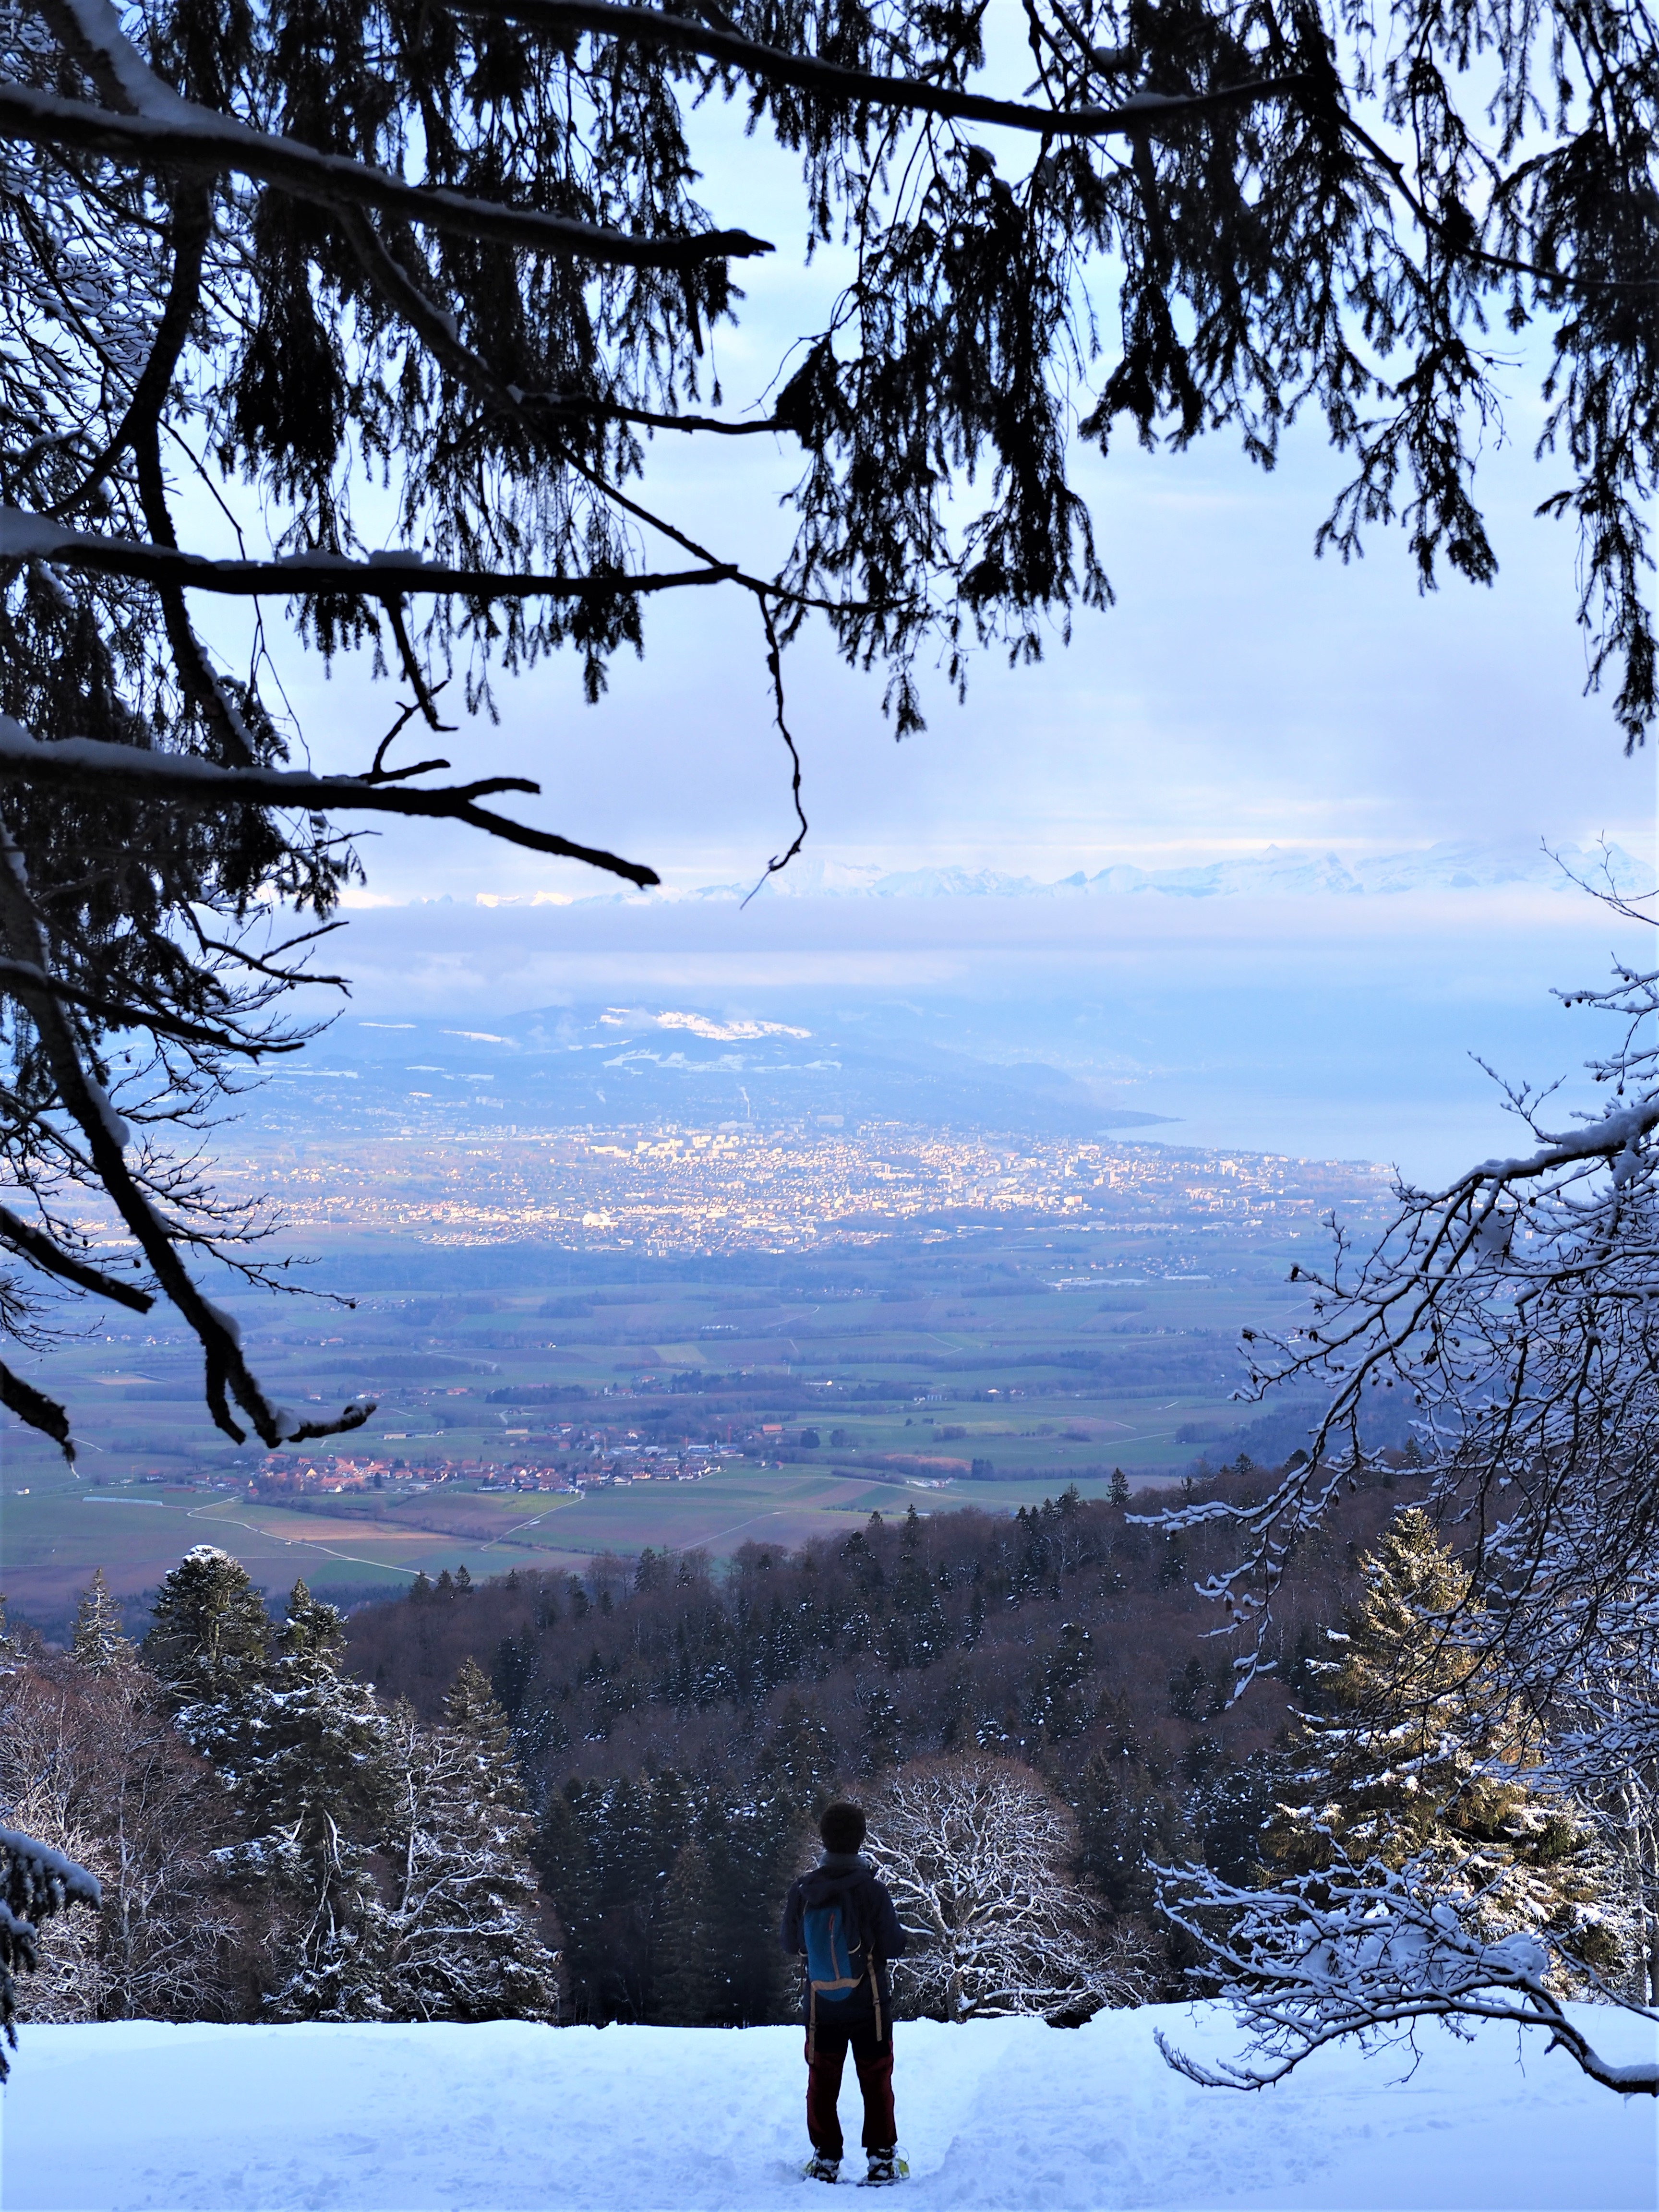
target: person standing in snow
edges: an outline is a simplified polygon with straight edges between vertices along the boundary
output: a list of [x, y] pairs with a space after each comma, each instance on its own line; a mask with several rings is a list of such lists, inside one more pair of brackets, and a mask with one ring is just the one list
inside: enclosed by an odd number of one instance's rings
[[868, 2157], [867, 2185], [895, 2183], [907, 2170], [897, 2155], [892, 2084], [893, 2051], [888, 1961], [904, 1954], [907, 1942], [889, 1893], [859, 1850], [866, 1832], [866, 1816], [857, 1805], [837, 1802], [825, 1809], [818, 1826], [824, 1852], [819, 1867], [794, 1881], [786, 1902], [780, 1936], [785, 1951], [805, 1959], [806, 2017], [807, 2127], [813, 2154], [805, 2169], [808, 2177], [834, 2184], [844, 2148], [837, 2103], [845, 2057], [850, 2045], [864, 2100], [863, 2146]]

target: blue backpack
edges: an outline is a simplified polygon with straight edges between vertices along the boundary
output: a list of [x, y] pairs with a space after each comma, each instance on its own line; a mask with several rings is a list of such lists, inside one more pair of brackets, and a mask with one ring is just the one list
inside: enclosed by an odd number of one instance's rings
[[837, 2000], [849, 1996], [870, 1974], [868, 1950], [857, 1915], [848, 1899], [844, 1896], [804, 1910], [803, 1926], [809, 1986], [812, 1996]]

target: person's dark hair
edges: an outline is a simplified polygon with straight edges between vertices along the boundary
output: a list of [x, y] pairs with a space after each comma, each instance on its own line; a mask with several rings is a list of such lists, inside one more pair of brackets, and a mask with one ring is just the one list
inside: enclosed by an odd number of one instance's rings
[[836, 1854], [856, 1853], [866, 1833], [866, 1818], [861, 1808], [849, 1802], [839, 1802], [828, 1806], [819, 1820], [819, 1833], [826, 1850]]

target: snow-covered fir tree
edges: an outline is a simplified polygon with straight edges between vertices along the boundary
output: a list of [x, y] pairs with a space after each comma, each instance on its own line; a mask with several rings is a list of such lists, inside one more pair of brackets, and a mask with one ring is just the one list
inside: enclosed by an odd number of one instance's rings
[[1479, 1606], [1468, 1572], [1440, 1540], [1428, 1516], [1414, 1507], [1402, 1513], [1362, 1564], [1363, 1586], [1325, 1675], [1325, 1711], [1303, 1720], [1304, 1766], [1294, 1780], [1295, 1802], [1280, 1804], [1264, 1835], [1264, 1861], [1274, 1874], [1316, 1873], [1340, 1860], [1437, 1869], [1438, 1887], [1472, 1902], [1473, 1923], [1492, 1936], [1522, 1929], [1549, 1928], [1597, 1972], [1617, 1975], [1622, 1965], [1616, 1919], [1603, 1896], [1608, 1869], [1585, 1813], [1547, 1780], [1541, 1730], [1514, 1702], [1492, 1696], [1466, 1629]]
[[398, 1773], [392, 1729], [369, 1686], [339, 1674], [343, 1622], [337, 1609], [313, 1598], [301, 1580], [294, 1585], [270, 1664], [258, 1674], [231, 1678], [222, 1698], [200, 1700], [180, 1713], [179, 1724], [225, 1777], [244, 1823], [246, 1839], [218, 1855], [228, 1876], [265, 1890], [280, 1909], [279, 1934], [268, 1995], [278, 2016], [337, 2020], [383, 2017], [377, 1897], [369, 1855], [390, 1812]]
[[836, 1743], [828, 1729], [793, 1688], [786, 1699], [771, 1738], [757, 1765], [762, 1780], [787, 1793], [805, 1810], [824, 1796], [842, 1763]]
[[163, 1579], [152, 1607], [152, 1626], [143, 1644], [143, 1656], [155, 1671], [172, 1686], [180, 1705], [231, 1703], [241, 1689], [264, 1676], [268, 1662], [272, 1627], [263, 1598], [240, 1563], [216, 1546], [194, 1547]]
[[456, 1674], [439, 1727], [423, 1730], [406, 1705], [392, 1715], [393, 1782], [381, 1845], [389, 1869], [390, 1897], [364, 1917], [364, 1942], [376, 1950], [379, 2001], [394, 2018], [430, 2020], [556, 2019], [559, 2008], [558, 1958], [545, 1939], [538, 1879], [528, 1856], [535, 1832], [504, 1715], [482, 1669], [469, 1657]]
[[100, 1565], [94, 1570], [91, 1583], [81, 1595], [71, 1635], [71, 1655], [77, 1666], [89, 1672], [101, 1672], [131, 1664], [137, 1656], [136, 1647], [125, 1632], [120, 1607], [112, 1595]]

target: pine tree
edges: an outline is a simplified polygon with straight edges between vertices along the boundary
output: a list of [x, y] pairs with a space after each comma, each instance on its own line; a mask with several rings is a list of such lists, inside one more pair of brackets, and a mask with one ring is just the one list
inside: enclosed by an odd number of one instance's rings
[[1063, 1741], [1083, 1734], [1092, 1715], [1085, 1685], [1095, 1664], [1091, 1635], [1079, 1624], [1067, 1621], [1060, 1625], [1058, 1644], [1045, 1661], [1043, 1674], [1028, 1717], [1034, 1726], [1040, 1728], [1049, 1741]]
[[1428, 1516], [1414, 1507], [1400, 1515], [1362, 1564], [1363, 1592], [1334, 1643], [1342, 1656], [1324, 1669], [1323, 1712], [1304, 1717], [1302, 1740], [1307, 1763], [1295, 1778], [1297, 1802], [1280, 1804], [1264, 1836], [1266, 1863], [1278, 1874], [1318, 1873], [1344, 1859], [1398, 1869], [1412, 1860], [1433, 1869], [1436, 1883], [1474, 1905], [1477, 1923], [1494, 1934], [1532, 1927], [1571, 1936], [1571, 1948], [1598, 1972], [1619, 1968], [1618, 1947], [1597, 1900], [1598, 1874], [1589, 1824], [1542, 1774], [1538, 1727], [1515, 1706], [1486, 1694], [1468, 1629], [1483, 1612], [1467, 1571], [1440, 1540]]
[[383, 2002], [396, 2018], [431, 2020], [556, 2019], [558, 2014], [558, 1960], [538, 1926], [542, 1900], [530, 1856], [534, 1833], [506, 1718], [481, 1668], [469, 1657], [457, 1674], [439, 1728], [423, 1731], [406, 1705], [393, 1715], [397, 1776], [382, 1846], [392, 1867], [392, 1896], [376, 1931], [385, 1954], [380, 1984]]
[[697, 1808], [694, 1831], [678, 1855], [663, 1897], [654, 1982], [654, 2017], [665, 2024], [696, 2027], [743, 2026], [781, 2020], [788, 2004], [789, 1966], [777, 1946], [775, 1931], [787, 1888], [800, 1856], [801, 1822], [791, 1800], [761, 1795], [734, 1801], [710, 1792]]
[[161, 1582], [152, 1611], [153, 1625], [143, 1642], [143, 1657], [184, 1704], [221, 1703], [263, 1677], [268, 1665], [271, 1625], [262, 1597], [239, 1562], [217, 1547], [204, 1545], [193, 1547]]
[[776, 1790], [787, 1794], [803, 1810], [811, 1805], [836, 1774], [841, 1763], [834, 1739], [823, 1723], [810, 1712], [797, 1692], [792, 1691], [785, 1702], [775, 1731], [760, 1762], [761, 1776]]
[[724, 1942], [719, 1875], [702, 1839], [695, 1836], [679, 1850], [664, 1893], [654, 1992], [654, 2016], [665, 2025], [702, 2027], [726, 2024], [732, 1961]]
[[95, 1569], [91, 1582], [81, 1595], [72, 1632], [71, 1654], [76, 1664], [89, 1671], [100, 1672], [130, 1664], [137, 1656], [136, 1647], [125, 1633], [120, 1607], [110, 1593], [101, 1565]]
[[891, 1763], [897, 1753], [901, 1720], [896, 1705], [885, 1687], [878, 1685], [864, 1698], [865, 1737], [859, 1756], [860, 1771], [869, 1776], [884, 1765]]
[[586, 1784], [574, 1779], [550, 1799], [536, 1842], [536, 1863], [564, 1931], [566, 1966], [574, 2015], [586, 2021], [643, 2021], [656, 2016], [654, 1984], [659, 1901], [678, 1852], [691, 1834], [696, 1802], [683, 1778], [671, 1769], [636, 1781], [625, 1777]]
[[272, 1891], [289, 1908], [270, 1994], [277, 2014], [292, 2018], [355, 2019], [385, 2016], [386, 2007], [380, 1985], [378, 1907], [368, 1851], [389, 1811], [395, 1770], [390, 1723], [376, 1702], [372, 1686], [339, 1675], [342, 1617], [297, 1581], [269, 1672], [210, 1706], [200, 1705], [180, 1714], [180, 1727], [216, 1765], [232, 1788], [249, 1833], [246, 1841], [222, 1856], [228, 1872]]

